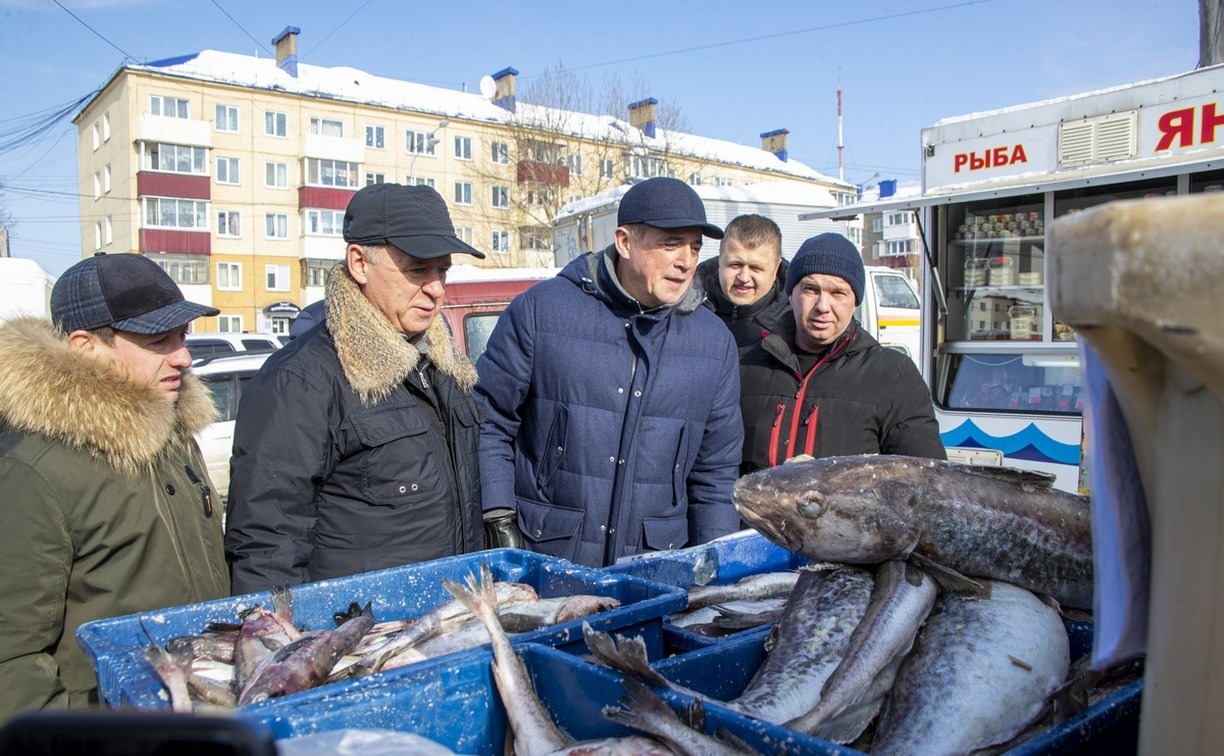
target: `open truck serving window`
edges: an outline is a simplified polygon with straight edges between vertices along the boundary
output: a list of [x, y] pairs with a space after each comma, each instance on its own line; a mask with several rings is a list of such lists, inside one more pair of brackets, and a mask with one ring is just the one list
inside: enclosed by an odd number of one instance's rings
[[1224, 66], [1214, 66], [1175, 76], [1005, 109], [943, 119], [922, 131], [922, 196], [863, 203], [810, 214], [805, 218], [841, 219], [871, 213], [911, 212], [922, 221], [928, 255], [923, 268], [920, 367], [934, 397], [941, 435], [951, 459], [1012, 466], [1055, 474], [1058, 488], [1084, 490], [1082, 379], [1076, 334], [1051, 311], [1046, 250], [1048, 225], [1058, 218], [1115, 200], [1191, 194], [1224, 190], [1224, 94]]
[[482, 353], [501, 313], [513, 298], [541, 280], [555, 276], [558, 270], [545, 268], [519, 268], [487, 269], [466, 265], [456, 265], [451, 268], [446, 281], [446, 301], [443, 308], [443, 314], [458, 344], [474, 364]]

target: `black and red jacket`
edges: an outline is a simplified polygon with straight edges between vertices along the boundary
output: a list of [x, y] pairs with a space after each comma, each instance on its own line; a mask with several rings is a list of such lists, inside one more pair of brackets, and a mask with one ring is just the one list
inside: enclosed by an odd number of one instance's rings
[[818, 457], [879, 453], [946, 459], [946, 453], [940, 438], [929, 392], [913, 361], [900, 352], [884, 348], [854, 320], [840, 339], [803, 376], [795, 351], [793, 318], [785, 321], [781, 332], [771, 333], [741, 357], [741, 406], [746, 435], [740, 474], [779, 464], [802, 453]]

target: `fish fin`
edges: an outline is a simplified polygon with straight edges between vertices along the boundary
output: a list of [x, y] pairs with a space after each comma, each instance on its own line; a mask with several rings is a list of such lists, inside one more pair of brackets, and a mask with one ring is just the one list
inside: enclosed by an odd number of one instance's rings
[[910, 559], [934, 578], [942, 588], [948, 591], [984, 599], [990, 598], [991, 592], [990, 582], [986, 580], [980, 580], [968, 577], [955, 570], [916, 552], [909, 554]]
[[588, 648], [598, 661], [606, 666], [636, 678], [661, 686], [670, 686], [669, 682], [651, 667], [644, 641], [639, 636], [623, 636], [615, 637], [607, 633], [594, 630], [589, 623], [583, 622], [584, 639]]
[[988, 478], [1033, 491], [1046, 491], [1051, 490], [1056, 479], [1056, 475], [1037, 471], [1007, 467], [980, 465], [958, 465], [957, 468], [963, 472]]

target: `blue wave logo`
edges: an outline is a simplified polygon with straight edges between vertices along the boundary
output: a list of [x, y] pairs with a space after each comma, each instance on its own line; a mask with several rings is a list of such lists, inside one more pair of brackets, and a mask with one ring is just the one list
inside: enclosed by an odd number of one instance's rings
[[1080, 461], [1080, 445], [1068, 444], [1054, 440], [1032, 423], [1017, 433], [1002, 437], [990, 435], [977, 426], [973, 420], [966, 420], [956, 428], [940, 434], [945, 446], [986, 448], [1001, 451], [1007, 458], [1071, 465], [1078, 465]]

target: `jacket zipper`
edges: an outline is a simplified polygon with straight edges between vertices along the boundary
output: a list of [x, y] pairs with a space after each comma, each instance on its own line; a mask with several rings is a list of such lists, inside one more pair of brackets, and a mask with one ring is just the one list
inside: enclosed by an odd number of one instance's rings
[[[792, 452], [791, 457], [795, 456], [797, 439], [804, 399], [809, 380], [820, 368], [824, 364], [848, 345], [852, 339], [845, 339], [826, 353], [802, 378], [800, 384], [800, 389], [796, 396], [795, 409], [788, 439], [788, 449]], [[809, 415], [808, 421], [812, 421], [807, 431], [806, 449], [804, 453], [813, 454], [816, 426], [815, 420], [818, 407]]]
[[786, 404], [781, 402], [776, 405], [770, 438], [768, 457], [769, 465], [774, 466], [778, 465], [778, 442], [780, 434], [782, 416], [785, 409]]

